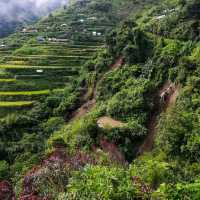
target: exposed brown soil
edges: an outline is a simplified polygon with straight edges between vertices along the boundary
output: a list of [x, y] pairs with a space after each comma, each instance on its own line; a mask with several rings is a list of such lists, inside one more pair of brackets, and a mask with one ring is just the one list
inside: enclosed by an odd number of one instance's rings
[[[66, 148], [58, 147], [50, 154], [47, 158], [42, 161], [41, 164], [33, 168], [24, 176], [23, 187], [23, 191], [20, 197], [20, 200], [52, 200], [48, 197], [43, 198], [38, 196], [37, 192], [35, 189], [34, 181], [37, 176], [41, 176], [46, 168], [52, 167], [57, 165], [62, 166], [67, 165], [74, 169], [80, 168], [87, 164], [96, 164], [95, 158], [91, 156], [80, 151], [77, 151], [74, 155], [70, 155], [66, 152]], [[79, 119], [92, 110], [92, 109], [96, 104], [96, 95], [97, 85], [90, 91], [86, 92], [83, 98], [84, 103], [76, 110], [72, 113], [71, 118], [69, 122]], [[109, 154], [110, 159], [114, 160], [120, 163], [124, 163], [125, 161], [124, 157], [120, 152], [115, 144], [105, 139], [101, 139], [100, 144], [101, 149]], [[120, 67], [123, 63], [123, 59], [119, 58], [114, 64], [109, 67], [109, 71], [114, 70]], [[98, 82], [102, 81], [106, 74], [104, 74]], [[92, 93], [92, 97], [89, 97], [88, 93]], [[96, 153], [96, 160], [98, 156]], [[14, 199], [8, 199], [11, 200], [16, 200]]]
[[123, 57], [119, 57], [121, 58], [118, 58], [114, 64], [110, 66], [110, 70], [114, 70], [117, 69], [122, 66], [122, 65], [124, 61]]
[[127, 124], [120, 121], [115, 120], [112, 118], [105, 116], [104, 117], [100, 117], [97, 122], [98, 126], [101, 128], [109, 129], [110, 128], [114, 128], [123, 127]]
[[[65, 148], [58, 148], [53, 152], [47, 156], [47, 158], [42, 161], [41, 164], [33, 168], [24, 176], [23, 185], [23, 191], [20, 197], [20, 200], [51, 200], [51, 197], [42, 197], [38, 196], [38, 194], [35, 183], [35, 179], [38, 177], [45, 175], [47, 169], [51, 171], [55, 171], [61, 169], [62, 169], [66, 166], [70, 169], [79, 169], [79, 168], [84, 166], [87, 164], [95, 164], [95, 162], [94, 158], [89, 155], [88, 155], [83, 152], [77, 150], [76, 154], [70, 155], [67, 153]], [[63, 191], [64, 193], [64, 189], [60, 188], [62, 193]]]
[[[93, 147], [93, 151], [96, 156], [94, 157], [86, 154], [78, 150], [74, 155], [70, 155], [66, 153], [66, 148], [56, 148], [54, 152], [49, 155], [44, 159], [40, 165], [35, 167], [26, 174], [24, 178], [23, 187], [23, 192], [21, 195], [20, 200], [49, 200], [52, 198], [42, 198], [37, 195], [37, 191], [35, 191], [35, 187], [34, 182], [35, 177], [42, 175], [43, 171], [46, 167], [58, 165], [62, 166], [67, 165], [74, 169], [80, 168], [89, 163], [94, 164], [98, 162], [98, 150], [97, 152], [98, 147]], [[157, 119], [160, 113], [166, 110], [169, 106], [174, 104], [178, 95], [179, 90], [179, 86], [174, 87], [173, 91], [167, 98], [164, 105], [158, 102], [159, 97], [161, 93], [169, 87], [169, 83], [166, 83], [158, 92], [155, 101], [157, 101], [156, 107], [154, 109], [150, 118], [148, 125], [148, 134], [144, 142], [141, 146], [139, 150], [139, 154], [143, 154], [145, 152], [151, 151], [153, 147], [154, 140], [156, 132]], [[107, 153], [112, 161], [116, 163], [122, 164], [126, 164], [125, 157], [120, 151], [118, 147], [114, 142], [110, 141], [105, 138], [101, 138], [99, 146], [103, 151]], [[74, 120], [82, 117], [91, 110], [94, 106], [96, 102], [95, 98], [91, 99], [93, 100], [89, 100], [78, 109], [74, 114], [71, 120]], [[121, 122], [105, 116], [98, 119], [98, 124], [103, 127], [120, 127], [126, 125]], [[114, 68], [119, 65], [113, 65], [113, 70]], [[13, 194], [11, 189], [8, 190], [12, 192], [9, 194]], [[13, 195], [14, 198], [10, 200], [15, 200]]]
[[2, 181], [1, 183], [0, 181], [0, 200], [16, 200], [16, 198], [11, 184], [10, 183], [6, 181]]
[[138, 151], [138, 155], [144, 154], [144, 152], [148, 152], [152, 151], [157, 131], [157, 126], [159, 115], [163, 112], [164, 112], [170, 107], [174, 105], [178, 96], [180, 88], [180, 85], [174, 85], [170, 93], [171, 94], [168, 94], [165, 100], [165, 102], [161, 102], [160, 99], [160, 95], [169, 88], [171, 84], [168, 81], [157, 93], [155, 99], [155, 105], [152, 112], [147, 126], [148, 132], [147, 136], [144, 141], [140, 147]]
[[[72, 155], [71, 155], [66, 152], [66, 148], [58, 148], [44, 159], [41, 163], [41, 164], [33, 168], [24, 176], [23, 185], [23, 191], [19, 199], [20, 200], [52, 200], [52, 198], [50, 197], [41, 197], [38, 195], [37, 188], [35, 184], [35, 178], [45, 176], [46, 170], [48, 169], [52, 171], [55, 171], [64, 168], [66, 165], [69, 170], [77, 170], [83, 167], [88, 164], [93, 164], [93, 165], [98, 163], [98, 147], [93, 146], [93, 154], [87, 154], [83, 152], [78, 150]], [[110, 159], [113, 163], [118, 163], [122, 165], [126, 164], [125, 159], [123, 155], [119, 150], [117, 146], [112, 142], [111, 142], [106, 139], [102, 138], [100, 141], [100, 147], [104, 152], [108, 153], [108, 155]], [[8, 185], [9, 189], [5, 194], [15, 195], [12, 193], [12, 189], [10, 185]], [[62, 189], [62, 187], [60, 192], [64, 192], [64, 188]], [[11, 200], [17, 200], [15, 199], [8, 199]], [[0, 187], [0, 191], [1, 193], [1, 189]]]
[[92, 110], [92, 109], [96, 104], [96, 100], [94, 99], [90, 100], [89, 100], [85, 103], [79, 108], [75, 111], [72, 113], [72, 119], [71, 117], [70, 121], [75, 121], [73, 120], [79, 119]]
[[[123, 62], [123, 58], [121, 56], [114, 64], [109, 67], [109, 71], [103, 75], [102, 76], [98, 82], [97, 82], [95, 87], [94, 87], [91, 92], [91, 88], [87, 91], [83, 97], [83, 99], [85, 102], [83, 105], [72, 113], [70, 121], [73, 121], [82, 117], [89, 112], [95, 107], [96, 103], [97, 87], [99, 83], [101, 83], [104, 78], [108, 72], [115, 70], [122, 66]], [[92, 97], [89, 96], [90, 92], [92, 95]]]
[[121, 151], [120, 151], [118, 147], [115, 143], [110, 141], [105, 138], [102, 138], [100, 141], [100, 145], [103, 151], [108, 153], [109, 156], [111, 160], [116, 162], [120, 164], [125, 164], [126, 162], [125, 158]]

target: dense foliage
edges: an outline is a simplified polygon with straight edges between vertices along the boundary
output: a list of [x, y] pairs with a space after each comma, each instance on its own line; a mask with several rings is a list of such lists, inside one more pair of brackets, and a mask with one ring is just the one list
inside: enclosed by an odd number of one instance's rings
[[[64, 9], [43, 19], [35, 25], [42, 33], [44, 24], [50, 24], [47, 38], [56, 37], [60, 39], [67, 38], [61, 48], [50, 45], [47, 41], [42, 45], [37, 44], [37, 35], [25, 37], [18, 47], [12, 52], [12, 59], [7, 55], [1, 60], [8, 68], [3, 68], [1, 76], [8, 81], [0, 89], [0, 101], [16, 101], [20, 99], [33, 102], [32, 107], [27, 107], [19, 112], [15, 107], [4, 111], [6, 115], [0, 119], [0, 180], [10, 180], [15, 186], [16, 195], [33, 195], [60, 200], [88, 200], [92, 199], [109, 200], [159, 199], [164, 200], [185, 199], [200, 200], [200, 85], [200, 65], [199, 28], [200, 20], [198, 0], [162, 1], [124, 1], [112, 0], [108, 1], [92, 0], [74, 3], [69, 9]], [[34, 65], [56, 67], [62, 67], [53, 71], [46, 72], [47, 82], [43, 83], [41, 79], [12, 83], [10, 75], [17, 74], [19, 69], [28, 76], [34, 72]], [[54, 86], [56, 80], [63, 78], [62, 83], [66, 81], [61, 68], [70, 64], [70, 70], [65, 73], [71, 76], [70, 82], [60, 90]], [[9, 88], [22, 90], [30, 87], [44, 89], [48, 86], [48, 90], [42, 90], [37, 93], [28, 90], [24, 93], [11, 92]], [[13, 41], [17, 43], [15, 34], [5, 40], [14, 47]], [[150, 148], [148, 154], [142, 151], [144, 147]], [[94, 36], [98, 31], [102, 33], [101, 37]], [[67, 26], [66, 30], [62, 31], [60, 25]], [[30, 72], [23, 66], [30, 65]], [[135, 4], [134, 13], [129, 10]], [[57, 56], [55, 60], [51, 59], [53, 54]], [[129, 11], [129, 16], [123, 11]]]

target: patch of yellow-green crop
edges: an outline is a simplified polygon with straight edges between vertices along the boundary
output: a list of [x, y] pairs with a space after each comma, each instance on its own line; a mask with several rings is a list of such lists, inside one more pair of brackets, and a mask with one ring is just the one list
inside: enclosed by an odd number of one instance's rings
[[7, 102], [4, 101], [0, 102], [0, 107], [25, 107], [33, 105], [33, 102], [31, 101], [23, 101], [11, 102]]
[[[52, 91], [51, 90], [42, 90], [38, 91], [2, 91], [0, 92], [0, 96], [22, 96], [20, 95], [24, 96], [28, 96], [39, 95], [46, 95], [48, 94]], [[64, 90], [63, 89], [55, 89], [51, 92], [60, 92]]]
[[15, 79], [0, 79], [0, 83], [4, 83], [5, 81], [5, 83], [14, 82], [17, 80]]
[[[18, 65], [6, 64], [2, 64], [1, 66], [0, 64], [0, 69], [62, 69], [67, 67], [55, 66], [36, 66], [22, 65]], [[70, 67], [69, 65], [68, 67]]]

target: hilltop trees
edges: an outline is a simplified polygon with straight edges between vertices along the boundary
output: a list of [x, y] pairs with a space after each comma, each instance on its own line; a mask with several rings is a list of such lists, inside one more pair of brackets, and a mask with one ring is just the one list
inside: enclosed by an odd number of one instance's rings
[[136, 27], [136, 24], [132, 21], [125, 21], [121, 27], [121, 28], [115, 31], [108, 34], [106, 39], [109, 51], [112, 55], [116, 57], [120, 55], [120, 53], [122, 57], [123, 55], [126, 60], [128, 64], [133, 64], [143, 62], [147, 59], [147, 57], [151, 55], [152, 51], [152, 47], [153, 47], [151, 42], [140, 29]]
[[193, 1], [189, 1], [186, 5], [185, 3], [184, 9], [185, 15], [187, 16], [185, 16], [186, 18], [199, 19], [200, 17], [200, 12], [199, 14], [200, 6], [200, 2], [197, 0], [191, 0]]

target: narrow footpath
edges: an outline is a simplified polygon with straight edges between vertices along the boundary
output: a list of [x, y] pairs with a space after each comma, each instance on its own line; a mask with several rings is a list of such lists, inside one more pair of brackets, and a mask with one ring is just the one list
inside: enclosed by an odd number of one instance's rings
[[157, 132], [157, 126], [159, 119], [159, 117], [161, 113], [166, 111], [167, 109], [175, 104], [177, 98], [179, 93], [180, 87], [179, 85], [175, 85], [171, 83], [168, 82], [164, 84], [164, 85], [157, 93], [154, 100], [154, 107], [152, 112], [147, 126], [148, 132], [147, 136], [144, 141], [140, 147], [138, 151], [138, 155], [141, 155], [145, 153], [146, 152], [151, 152], [153, 148], [154, 143]]
[[[108, 72], [104, 73], [98, 82], [96, 84], [92, 91], [92, 97], [88, 99], [85, 100], [87, 101], [76, 110], [72, 113], [72, 118], [71, 116], [70, 122], [80, 118], [84, 116], [84, 115], [88, 113], [95, 107], [96, 103], [97, 90], [98, 86], [103, 80], [107, 74], [108, 73], [111, 71], [116, 70], [122, 66], [123, 62], [123, 58], [121, 57], [117, 59], [115, 63], [110, 66]], [[87, 94], [84, 96], [88, 96]]]

